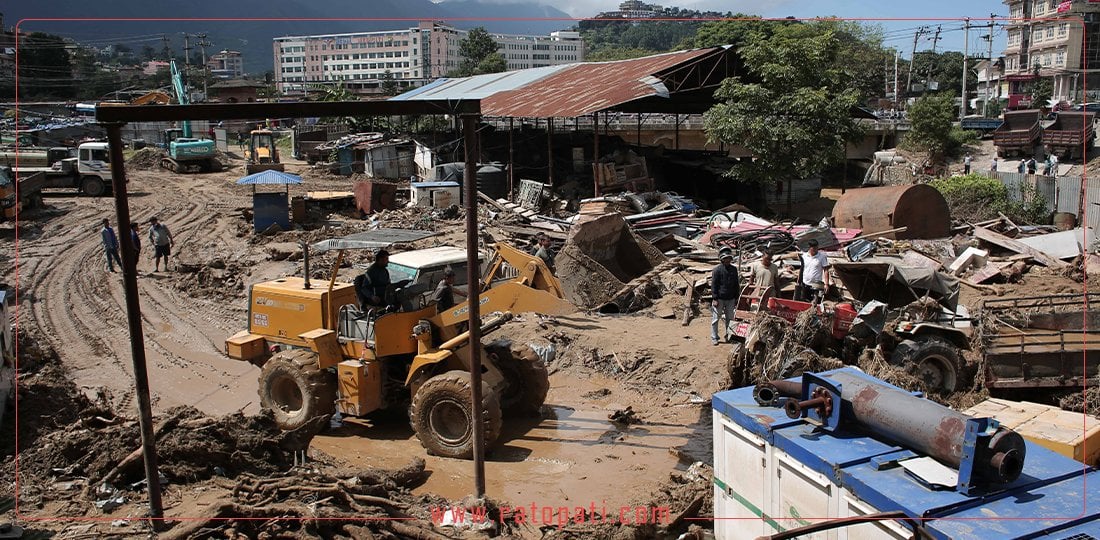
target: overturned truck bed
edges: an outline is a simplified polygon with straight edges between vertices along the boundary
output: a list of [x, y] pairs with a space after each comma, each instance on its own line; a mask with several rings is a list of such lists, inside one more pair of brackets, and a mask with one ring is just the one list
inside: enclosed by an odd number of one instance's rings
[[1061, 388], [1081, 388], [1086, 378], [1096, 378], [1100, 364], [1100, 336], [1085, 331], [1100, 324], [1100, 309], [1090, 307], [1100, 300], [1100, 294], [1090, 293], [1086, 297], [1076, 294], [986, 300], [981, 309], [982, 326], [981, 337], [984, 354], [987, 387], [992, 389]]

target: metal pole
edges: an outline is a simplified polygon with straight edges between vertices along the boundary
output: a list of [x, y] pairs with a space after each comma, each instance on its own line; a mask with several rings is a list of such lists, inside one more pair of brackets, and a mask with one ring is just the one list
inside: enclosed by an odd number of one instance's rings
[[594, 185], [594, 197], [600, 197], [599, 174], [600, 172], [599, 161], [600, 152], [599, 147], [599, 113], [595, 112], [593, 120], [594, 142], [593, 163]]
[[636, 142], [637, 146], [641, 147], [641, 113], [636, 113]]
[[481, 498], [485, 493], [484, 444], [482, 399], [481, 337], [479, 306], [480, 289], [477, 285], [480, 281], [478, 255], [478, 229], [476, 173], [477, 155], [476, 115], [462, 115], [465, 150], [464, 184], [466, 200], [467, 283], [469, 284], [468, 313], [472, 411], [474, 476], [476, 497]]
[[108, 137], [112, 174], [112, 181], [123, 263], [124, 287], [139, 419], [151, 519], [163, 518], [163, 505], [156, 454], [149, 385], [137, 283], [137, 257], [129, 233], [130, 215], [128, 203], [127, 183], [122, 148], [121, 123], [110, 123], [105, 125]]
[[915, 34], [911, 58], [908, 75], [906, 90], [906, 96], [910, 92], [912, 87], [911, 85], [913, 68], [915, 63], [915, 58], [916, 48], [920, 37], [925, 31], [925, 27], [920, 27]]
[[547, 119], [547, 133], [548, 155], [548, 183], [552, 188], [554, 184], [554, 166], [553, 143], [553, 138], [554, 122], [552, 117]]
[[674, 147], [677, 151], [679, 149], [680, 141], [680, 126], [679, 115], [677, 112], [674, 116]]
[[963, 61], [962, 84], [962, 99], [959, 114], [960, 123], [963, 120], [966, 114], [967, 106], [967, 86], [968, 64], [968, 56], [969, 52], [968, 48], [969, 26], [969, 17], [965, 18], [964, 33], [964, 50]]
[[894, 110], [898, 109], [898, 106], [900, 102], [900, 97], [898, 85], [899, 81], [898, 64], [899, 63], [900, 51], [895, 50], [894, 75]]
[[514, 166], [515, 168], [513, 139], [514, 131], [514, 118], [509, 117], [509, 136], [508, 140], [509, 148], [509, 167], [508, 171], [509, 185], [509, 200], [513, 200], [514, 194]]

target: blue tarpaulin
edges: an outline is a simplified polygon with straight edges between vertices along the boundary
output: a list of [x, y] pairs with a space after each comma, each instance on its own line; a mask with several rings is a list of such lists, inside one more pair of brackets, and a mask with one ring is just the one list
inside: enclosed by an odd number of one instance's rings
[[272, 185], [301, 184], [302, 180], [300, 176], [274, 170], [268, 170], [245, 176], [235, 183], [245, 185]]

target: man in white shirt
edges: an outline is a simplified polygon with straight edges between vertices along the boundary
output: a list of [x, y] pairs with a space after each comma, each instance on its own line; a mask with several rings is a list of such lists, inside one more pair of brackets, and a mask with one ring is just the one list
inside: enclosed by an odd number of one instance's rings
[[812, 238], [808, 243], [808, 250], [801, 254], [802, 270], [796, 298], [803, 301], [812, 301], [815, 289], [815, 283], [823, 283], [826, 291], [832, 282], [828, 270], [830, 266], [827, 256], [818, 250], [818, 242]]

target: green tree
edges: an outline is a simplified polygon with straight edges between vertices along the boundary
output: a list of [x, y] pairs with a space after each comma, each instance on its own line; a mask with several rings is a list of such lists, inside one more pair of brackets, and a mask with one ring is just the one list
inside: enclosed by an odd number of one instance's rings
[[458, 77], [506, 71], [506, 62], [502, 54], [498, 52], [498, 45], [484, 27], [478, 27], [469, 31], [466, 36], [459, 43], [459, 52], [463, 59], [456, 70], [452, 71], [449, 75]]
[[1053, 95], [1053, 86], [1052, 79], [1048, 77], [1042, 77], [1035, 81], [1032, 87], [1031, 95], [1033, 104], [1032, 107], [1039, 108], [1044, 108], [1049, 107], [1049, 102]]
[[382, 94], [388, 96], [394, 96], [399, 92], [399, 88], [395, 78], [390, 70], [386, 70], [380, 78], [380, 89]]
[[69, 45], [59, 36], [39, 32], [35, 32], [20, 40], [19, 90], [21, 99], [38, 98], [52, 98], [69, 99], [75, 96], [75, 81], [73, 75], [73, 66], [68, 49]]
[[704, 125], [710, 140], [740, 145], [749, 149], [752, 160], [742, 160], [727, 172], [729, 176], [771, 185], [781, 181], [811, 177], [842, 161], [846, 143], [862, 136], [862, 129], [849, 112], [858, 102], [858, 92], [848, 86], [849, 76], [837, 66], [838, 37], [830, 31], [815, 35], [807, 35], [780, 25], [770, 37], [757, 33], [747, 36], [740, 51], [748, 73], [745, 77], [726, 78], [715, 95], [723, 101], [704, 113]]
[[937, 161], [946, 155], [953, 148], [952, 125], [956, 116], [954, 110], [954, 96], [947, 93], [931, 94], [918, 99], [908, 110], [908, 116], [911, 127], [905, 138], [905, 144], [911, 148], [929, 152], [933, 161]]

